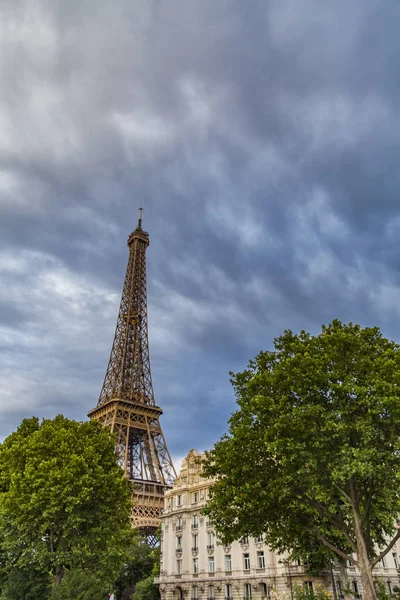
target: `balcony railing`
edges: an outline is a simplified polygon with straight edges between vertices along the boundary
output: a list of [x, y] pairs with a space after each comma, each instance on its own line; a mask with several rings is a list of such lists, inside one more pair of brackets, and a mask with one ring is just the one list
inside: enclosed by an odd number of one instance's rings
[[192, 531], [194, 529], [198, 529], [198, 523], [194, 524], [192, 524], [191, 527]]
[[207, 550], [211, 550], [214, 549], [214, 544], [209, 544], [211, 545], [207, 545]]
[[196, 547], [192, 547], [192, 551], [198, 552], [199, 548], [198, 546], [194, 546]]

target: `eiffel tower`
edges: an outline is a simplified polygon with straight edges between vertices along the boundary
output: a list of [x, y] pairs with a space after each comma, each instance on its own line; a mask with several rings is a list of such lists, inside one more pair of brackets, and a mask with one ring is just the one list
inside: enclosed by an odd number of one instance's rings
[[142, 229], [142, 209], [140, 209], [138, 225], [128, 238], [129, 256], [115, 334], [109, 361], [103, 385], [96, 408], [90, 411], [88, 416], [101, 422], [104, 427], [109, 427], [116, 435], [116, 449], [120, 463], [126, 475], [133, 483], [134, 494], [132, 514], [131, 518], [133, 526], [140, 529], [153, 546], [156, 542], [155, 533], [159, 526], [163, 503], [164, 491], [173, 485], [176, 474], [159, 421], [162, 410], [155, 402], [151, 375], [148, 338], [146, 267], [146, 251], [149, 244], [149, 234]]

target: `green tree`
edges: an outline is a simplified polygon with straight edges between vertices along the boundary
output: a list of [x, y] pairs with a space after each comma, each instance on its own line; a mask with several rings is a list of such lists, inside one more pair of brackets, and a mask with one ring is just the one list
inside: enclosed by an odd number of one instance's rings
[[160, 596], [158, 587], [154, 583], [154, 573], [136, 584], [135, 591], [132, 597], [132, 600], [159, 600]]
[[1, 591], [1, 600], [35, 600], [48, 598], [51, 587], [51, 580], [50, 575], [34, 569], [24, 569], [14, 568], [10, 573]]
[[71, 571], [66, 572], [61, 585], [54, 585], [49, 600], [108, 600], [109, 596], [107, 586], [103, 583], [99, 577], [87, 571], [76, 569]]
[[[129, 550], [127, 561], [122, 569], [115, 586], [116, 592], [116, 600], [130, 600], [135, 592], [139, 583], [145, 581], [150, 578], [152, 583], [158, 573], [160, 557], [160, 547], [153, 548], [149, 546], [145, 538], [136, 533]], [[150, 590], [156, 596], [151, 596], [150, 600], [159, 598], [158, 588], [154, 586], [155, 590], [147, 583], [144, 590]]]
[[230, 420], [230, 429], [207, 456], [204, 467], [205, 475], [217, 478], [206, 510], [223, 541], [228, 542], [243, 536], [266, 534], [267, 542], [275, 549], [306, 556], [313, 550], [325, 548], [342, 559], [354, 561], [361, 572], [365, 600], [376, 599], [371, 570], [400, 537], [396, 524], [400, 509], [400, 346], [382, 337], [379, 328], [363, 328], [335, 320], [315, 337], [303, 331], [298, 336], [288, 331], [274, 341], [275, 350], [262, 352], [252, 361], [244, 372], [231, 375], [239, 407]]
[[113, 435], [94, 421], [79, 423], [59, 415], [53, 420], [44, 420], [40, 423], [37, 418], [24, 419], [19, 428], [0, 445], [0, 565], [3, 582], [13, 569], [35, 569], [40, 572], [52, 573], [56, 584], [60, 584], [65, 569], [90, 567], [92, 571], [102, 571], [104, 579], [111, 581], [119, 569], [132, 534], [130, 525], [131, 497], [129, 484], [118, 464], [115, 452]]

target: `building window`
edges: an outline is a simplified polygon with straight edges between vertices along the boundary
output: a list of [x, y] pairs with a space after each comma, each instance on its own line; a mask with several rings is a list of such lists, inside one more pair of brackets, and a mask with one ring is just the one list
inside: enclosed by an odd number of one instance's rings
[[262, 543], [263, 541], [263, 536], [257, 536], [256, 538], [256, 542], [258, 543]]
[[179, 517], [177, 520], [176, 525], [176, 529], [179, 531], [181, 531], [183, 527], [183, 524], [182, 517]]
[[358, 585], [357, 581], [353, 580], [352, 584], [353, 586], [353, 590], [355, 598], [360, 598], [359, 592]]
[[265, 582], [263, 583], [262, 584], [262, 588], [263, 592], [262, 594], [262, 598], [266, 599], [269, 598], [269, 591], [268, 586]]
[[257, 554], [257, 562], [258, 568], [263, 569], [265, 568], [265, 562], [264, 551], [258, 551]]
[[192, 550], [194, 551], [198, 551], [198, 534], [194, 534], [192, 537]]
[[215, 563], [213, 555], [212, 557], [209, 557], [209, 573], [214, 573], [215, 571]]
[[198, 600], [198, 586], [193, 586], [192, 589], [192, 600]]
[[214, 600], [215, 598], [214, 585], [209, 585], [208, 588], [208, 600]]
[[227, 571], [231, 571], [232, 569], [232, 564], [231, 555], [225, 555], [225, 570]]
[[176, 506], [182, 506], [183, 502], [182, 499], [182, 495], [177, 495], [176, 498]]
[[181, 536], [177, 536], [176, 539], [176, 550], [182, 551], [182, 538]]
[[243, 554], [243, 566], [244, 570], [250, 570], [250, 557], [248, 553], [244, 553], [246, 554]]
[[249, 543], [249, 539], [248, 536], [244, 536], [240, 541], [241, 544], [247, 544]]
[[386, 568], [387, 566], [385, 557], [384, 556], [381, 560], [381, 564], [383, 568]]
[[209, 532], [208, 535], [208, 542], [207, 549], [211, 549], [210, 550], [214, 548], [214, 534], [213, 532]]
[[193, 574], [198, 574], [198, 560], [199, 559], [195, 558], [193, 560]]
[[396, 569], [398, 569], [398, 564], [397, 553], [393, 553], [392, 555], [394, 564]]
[[195, 515], [193, 517], [192, 525], [192, 529], [198, 529], [198, 525], [199, 521], [198, 522], [198, 517], [199, 516]]
[[199, 492], [194, 492], [192, 495], [192, 503], [198, 503], [199, 499]]
[[252, 591], [251, 584], [247, 583], [244, 586], [244, 596], [245, 600], [250, 600], [252, 596]]
[[182, 573], [182, 560], [180, 559], [179, 558], [176, 562], [176, 570], [178, 575], [181, 575]]
[[342, 584], [341, 580], [337, 580], [336, 582], [336, 586], [338, 594], [339, 599], [342, 600], [344, 597]]
[[393, 591], [391, 582], [389, 579], [387, 582], [387, 587], [389, 595], [392, 595]]
[[313, 590], [313, 582], [311, 581], [304, 581], [303, 586], [305, 590], [305, 591], [312, 592]]
[[225, 600], [232, 600], [232, 585], [230, 584], [226, 584], [225, 587]]

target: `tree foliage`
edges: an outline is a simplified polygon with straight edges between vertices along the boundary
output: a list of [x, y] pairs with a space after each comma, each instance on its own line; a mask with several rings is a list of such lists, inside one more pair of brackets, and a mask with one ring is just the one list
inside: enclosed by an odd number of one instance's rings
[[44, 573], [35, 569], [25, 569], [13, 568], [9, 574], [1, 590], [1, 600], [35, 600], [48, 598], [51, 587], [51, 579], [48, 573]]
[[108, 590], [106, 585], [99, 576], [88, 571], [78, 569], [66, 572], [61, 585], [54, 585], [49, 600], [108, 600], [109, 596]]
[[0, 564], [3, 581], [13, 569], [35, 569], [40, 572], [52, 573], [59, 584], [65, 569], [84, 569], [88, 567], [93, 571], [102, 571], [104, 580], [112, 580], [124, 557], [126, 546], [131, 538], [130, 516], [131, 506], [130, 488], [117, 462], [112, 434], [93, 421], [79, 423], [59, 415], [53, 420], [24, 419], [17, 430], [0, 445]]
[[158, 587], [154, 583], [154, 573], [136, 584], [135, 591], [132, 597], [132, 600], [159, 600], [160, 596]]
[[343, 324], [335, 320], [315, 337], [303, 331], [296, 336], [289, 330], [274, 341], [275, 349], [259, 353], [244, 372], [230, 375], [239, 407], [230, 420], [229, 434], [223, 437], [208, 454], [204, 467], [205, 475], [217, 478], [205, 512], [211, 517], [223, 541], [228, 542], [246, 535], [266, 534], [267, 543], [279, 551], [289, 551], [306, 557], [324, 548], [344, 560], [351, 558], [361, 571], [366, 599], [375, 597], [372, 580], [372, 568], [400, 535], [396, 522], [400, 508], [400, 346], [383, 337], [379, 329]]
[[314, 589], [308, 586], [304, 587], [304, 586], [295, 585], [293, 588], [293, 596], [294, 600], [332, 600], [332, 594], [325, 589], [320, 585]]
[[159, 594], [158, 588], [153, 584], [154, 578], [157, 574], [157, 569], [159, 568], [160, 552], [160, 547], [153, 548], [149, 546], [146, 540], [143, 536], [136, 534], [130, 547], [126, 564], [124, 566], [116, 583], [116, 600], [130, 600], [136, 591], [149, 600], [159, 600]]

